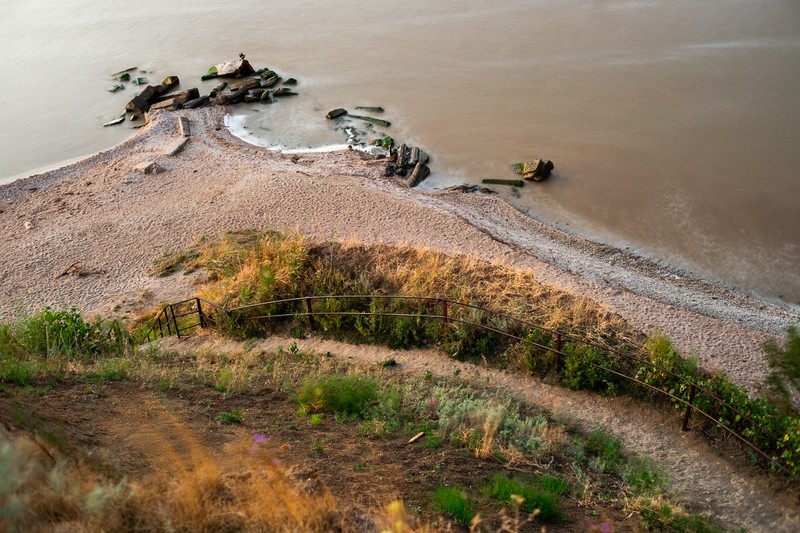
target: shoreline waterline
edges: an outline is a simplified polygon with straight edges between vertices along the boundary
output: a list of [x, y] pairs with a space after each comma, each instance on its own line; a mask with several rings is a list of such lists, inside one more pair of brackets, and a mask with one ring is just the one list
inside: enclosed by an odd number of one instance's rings
[[[612, 255], [617, 257], [630, 256], [626, 263], [637, 263], [653, 272], [661, 271], [663, 276], [692, 283], [698, 285], [708, 285], [711, 291], [726, 291], [743, 298], [771, 305], [796, 313], [800, 313], [800, 303], [795, 304], [779, 297], [763, 295], [754, 290], [738, 287], [722, 279], [699, 273], [689, 261], [683, 261], [684, 264], [674, 264], [653, 254], [649, 254], [611, 234], [574, 230], [557, 221], [546, 219], [540, 216], [529, 207], [522, 205], [507, 194], [503, 188], [499, 187], [494, 190], [511, 207], [538, 223], [563, 233], [571, 238], [582, 240], [605, 255]], [[249, 144], [289, 155], [324, 153], [353, 150], [370, 154], [369, 148], [345, 143], [313, 147], [304, 147], [288, 148], [279, 144], [271, 143], [256, 135], [246, 127], [247, 115], [229, 113], [225, 115], [224, 124], [232, 135]], [[432, 178], [423, 183], [419, 189], [429, 192], [447, 190], [447, 186], [431, 185]], [[433, 172], [439, 174], [439, 181], [450, 182], [449, 186], [466, 184], [458, 180], [454, 181], [440, 175], [449, 171], [434, 168]], [[575, 227], [584, 228], [585, 225], [578, 223]], [[672, 302], [679, 306], [681, 302]]]
[[[782, 335], [788, 325], [800, 323], [798, 314], [674, 272], [627, 253], [568, 234], [529, 217], [495, 195], [409, 189], [383, 176], [382, 166], [351, 151], [290, 155], [268, 150], [246, 143], [226, 130], [222, 108], [153, 113], [151, 123], [126, 142], [77, 163], [0, 187], [0, 229], [9, 239], [0, 252], [5, 267], [0, 285], [0, 314], [5, 320], [20, 312], [33, 312], [45, 306], [77, 305], [84, 312], [127, 314], [194, 293], [199, 274], [155, 279], [150, 273], [154, 261], [166, 251], [187, 248], [198, 238], [241, 227], [293, 229], [317, 239], [423, 247], [450, 254], [463, 254], [533, 272], [542, 283], [594, 300], [646, 333], [658, 328], [686, 353], [697, 352], [703, 366], [724, 369], [735, 381], [752, 386], [765, 376], [766, 364], [760, 347], [767, 338]], [[192, 135], [181, 152], [172, 153], [181, 139], [175, 124], [180, 115], [190, 119]], [[145, 176], [132, 169], [145, 159], [156, 162], [160, 173]], [[95, 275], [58, 276], [74, 262]]]
[[[566, 238], [581, 242], [583, 247], [594, 249], [600, 256], [612, 256], [619, 262], [638, 265], [665, 280], [675, 280], [703, 288], [705, 292], [724, 293], [744, 301], [752, 300], [753, 305], [767, 305], [800, 316], [800, 303], [795, 304], [779, 297], [763, 295], [754, 290], [738, 287], [727, 281], [697, 272], [691, 264], [679, 265], [645, 252], [608, 234], [577, 231], [557, 221], [542, 218], [530, 208], [515, 202], [500, 190], [496, 193], [509, 207], [542, 226], [564, 234]], [[354, 151], [371, 155], [369, 148], [343, 143], [314, 147], [301, 147], [291, 148], [267, 142], [256, 136], [245, 127], [247, 116], [225, 109], [222, 122], [229, 134], [245, 143], [275, 153], [288, 155], [319, 154]], [[135, 140], [139, 127], [129, 137], [118, 144], [107, 149], [47, 165], [11, 177], [9, 182], [0, 182], [0, 188], [43, 175], [52, 173], [71, 165], [89, 160]], [[448, 187], [431, 186], [429, 181], [422, 187], [418, 187], [421, 191], [433, 193], [445, 191]], [[613, 285], [618, 282], [604, 278], [595, 278], [602, 283]], [[674, 305], [684, 305], [678, 300], [673, 298], [665, 300]], [[550, 259], [565, 269], [565, 263], [560, 263], [554, 256]], [[579, 275], [593, 277], [589, 272], [574, 272]], [[694, 308], [702, 313], [702, 308]]]

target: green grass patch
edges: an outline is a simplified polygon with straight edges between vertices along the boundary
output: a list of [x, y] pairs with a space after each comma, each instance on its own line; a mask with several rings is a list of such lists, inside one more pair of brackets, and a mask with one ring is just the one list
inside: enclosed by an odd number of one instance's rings
[[559, 520], [559, 510], [558, 505], [560, 496], [567, 491], [567, 483], [563, 479], [552, 476], [548, 476], [536, 479], [528, 479], [520, 477], [510, 478], [498, 472], [484, 486], [482, 490], [484, 495], [512, 505], [517, 506], [529, 513], [537, 511], [536, 520], [545, 522]]
[[3, 358], [0, 362], [0, 381], [11, 383], [22, 386], [29, 386], [31, 382], [38, 372], [39, 366], [35, 360], [25, 359], [19, 359], [13, 356]]
[[434, 434], [426, 437], [424, 445], [426, 448], [433, 449], [437, 449], [442, 447], [445, 441], [438, 435]]
[[86, 372], [86, 379], [89, 381], [99, 382], [106, 381], [122, 381], [128, 379], [130, 367], [130, 360], [119, 358], [115, 358], [99, 362], [95, 371]]
[[327, 412], [361, 417], [365, 417], [370, 406], [378, 397], [378, 387], [376, 382], [370, 378], [352, 375], [339, 375], [335, 374], [308, 379], [304, 382], [297, 394], [297, 400], [303, 410], [308, 413]]
[[229, 412], [222, 412], [217, 415], [216, 420], [223, 423], [228, 424], [239, 424], [243, 423], [244, 419], [244, 414], [242, 408], [236, 408]]
[[589, 465], [595, 470], [601, 473], [611, 472], [613, 473], [617, 472], [624, 462], [623, 455], [623, 444], [621, 439], [605, 428], [600, 427], [593, 430], [588, 436], [583, 445], [584, 450], [591, 459]]
[[459, 524], [464, 526], [469, 527], [475, 515], [473, 502], [469, 499], [465, 490], [459, 487], [449, 487], [441, 486], [436, 489], [433, 496], [432, 507], [439, 512], [452, 518]]
[[668, 488], [668, 479], [667, 474], [652, 461], [646, 458], [640, 457], [633, 457], [621, 468], [621, 478], [630, 486], [634, 493], [644, 495], [661, 493]]

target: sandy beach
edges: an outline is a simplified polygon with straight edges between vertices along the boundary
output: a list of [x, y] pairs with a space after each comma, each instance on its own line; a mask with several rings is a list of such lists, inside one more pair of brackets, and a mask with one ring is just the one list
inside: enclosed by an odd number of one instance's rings
[[[156, 278], [150, 274], [154, 260], [166, 251], [184, 248], [203, 235], [213, 236], [233, 228], [271, 228], [297, 230], [316, 238], [393, 244], [404, 243], [453, 254], [466, 253], [481, 259], [534, 272], [541, 282], [591, 298], [644, 332], [658, 328], [686, 353], [695, 353], [706, 368], [725, 370], [733, 380], [748, 386], [758, 385], [767, 371], [761, 347], [769, 336], [782, 337], [787, 326], [800, 324], [800, 316], [792, 310], [754, 299], [620, 250], [572, 236], [520, 213], [497, 196], [455, 191], [418, 191], [383, 176], [383, 165], [352, 151], [290, 155], [254, 147], [231, 134], [224, 125], [224, 108], [153, 112], [150, 124], [124, 143], [82, 161], [0, 187], [0, 231], [5, 236], [0, 251], [0, 318], [7, 320], [51, 306], [77, 305], [83, 312], [124, 315], [193, 294], [198, 274]], [[142, 162], [155, 162], [159, 172], [147, 175], [133, 170]], [[177, 126], [178, 117], [188, 118], [192, 135], [184, 139]], [[71, 267], [83, 275], [66, 272]]]

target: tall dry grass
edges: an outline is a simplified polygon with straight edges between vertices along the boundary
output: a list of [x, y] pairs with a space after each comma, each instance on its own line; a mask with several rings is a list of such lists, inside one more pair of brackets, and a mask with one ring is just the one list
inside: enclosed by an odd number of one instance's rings
[[[163, 428], [162, 436], [152, 442], [152, 453], [163, 458], [157, 471], [140, 479], [112, 483], [92, 471], [83, 460], [62, 458], [56, 460], [32, 439], [24, 436], [0, 435], [0, 471], [4, 480], [0, 483], [0, 531], [165, 531], [188, 532], [263, 531], [276, 532], [302, 531], [317, 532], [357, 530], [352, 519], [360, 517], [356, 511], [338, 503], [322, 484], [283, 465], [272, 455], [267, 437], [258, 433], [235, 455], [234, 468], [224, 466], [225, 461], [208, 453], [185, 425], [168, 413], [161, 413], [158, 424]], [[361, 519], [372, 523], [375, 519], [365, 515]], [[382, 511], [376, 519], [385, 519]]]
[[599, 338], [608, 333], [632, 339], [639, 336], [619, 315], [608, 312], [591, 299], [574, 295], [539, 282], [534, 273], [483, 261], [464, 254], [451, 255], [407, 245], [390, 246], [352, 242], [318, 242], [299, 234], [268, 231], [241, 230], [225, 234], [217, 240], [203, 240], [196, 245], [200, 257], [184, 267], [192, 269], [203, 266], [209, 273], [209, 281], [202, 290], [202, 297], [228, 307], [233, 307], [275, 299], [314, 295], [349, 294], [395, 294], [411, 296], [446, 298], [480, 306], [552, 329], [583, 332]]

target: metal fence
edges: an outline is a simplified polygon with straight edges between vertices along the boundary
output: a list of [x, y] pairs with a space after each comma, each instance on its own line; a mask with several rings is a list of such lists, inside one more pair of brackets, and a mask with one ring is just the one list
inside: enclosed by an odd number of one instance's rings
[[[185, 336], [218, 320], [210, 318], [208, 311], [223, 315], [231, 323], [305, 318], [312, 329], [316, 327], [315, 317], [331, 316], [416, 318], [441, 321], [441, 337], [445, 339], [450, 324], [460, 324], [490, 332], [536, 347], [553, 355], [553, 369], [558, 372], [561, 359], [570, 355], [562, 350], [566, 343], [594, 348], [612, 354], [633, 364], [635, 368], [646, 367], [670, 376], [687, 392], [686, 397], [681, 397], [623, 372], [591, 361], [586, 362], [598, 369], [623, 379], [683, 406], [682, 431], [688, 431], [692, 414], [697, 414], [732, 435], [748, 449], [788, 475], [793, 476], [781, 459], [760, 448], [743, 434], [745, 430], [777, 443], [780, 439], [762, 426], [705, 387], [679, 374], [655, 364], [643, 355], [641, 348], [629, 344], [626, 351], [567, 333], [551, 329], [502, 313], [496, 312], [480, 306], [443, 298], [394, 295], [331, 295], [327, 296], [309, 296], [269, 301], [228, 309], [203, 299], [194, 298], [164, 306], [146, 336], [149, 341], [167, 335]], [[371, 302], [377, 301], [408, 300], [424, 303], [416, 312], [333, 310], [315, 308], [314, 303], [356, 299]], [[516, 324], [518, 330], [527, 331], [535, 330], [548, 335], [554, 340], [553, 345], [538, 343], [500, 327], [493, 326], [488, 319], [483, 322], [469, 319], [465, 310], [481, 313], [485, 317], [493, 318], [495, 323]], [[729, 424], [698, 406], [698, 398], [703, 396], [720, 413], [724, 408], [743, 430], [738, 431]]]

